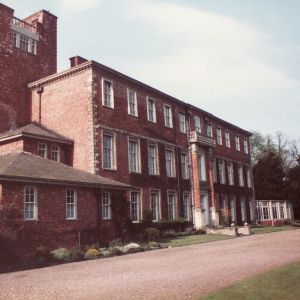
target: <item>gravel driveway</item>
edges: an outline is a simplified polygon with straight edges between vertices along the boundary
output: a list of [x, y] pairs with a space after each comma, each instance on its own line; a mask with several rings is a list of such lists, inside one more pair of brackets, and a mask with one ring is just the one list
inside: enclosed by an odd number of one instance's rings
[[231, 284], [239, 280], [295, 260], [300, 260], [300, 230], [289, 231], [243, 237], [235, 239], [147, 252], [118, 257], [62, 265], [40, 269], [4, 274], [0, 274], [0, 299], [114, 299], [178, 299], [189, 298], [193, 299], [202, 294]]

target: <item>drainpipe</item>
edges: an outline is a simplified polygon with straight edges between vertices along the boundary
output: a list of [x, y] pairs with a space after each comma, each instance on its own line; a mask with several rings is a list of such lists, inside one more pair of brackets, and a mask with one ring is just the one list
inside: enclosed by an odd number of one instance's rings
[[42, 94], [44, 90], [43, 86], [41, 86], [37, 88], [37, 94], [39, 94], [39, 118], [38, 122], [40, 126], [41, 124], [41, 112], [42, 98]]

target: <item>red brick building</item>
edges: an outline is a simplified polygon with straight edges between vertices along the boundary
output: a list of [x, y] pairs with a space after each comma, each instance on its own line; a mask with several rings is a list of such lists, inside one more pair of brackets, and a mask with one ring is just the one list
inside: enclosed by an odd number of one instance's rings
[[[0, 63], [2, 71], [0, 84], [6, 95], [0, 95], [0, 112], [3, 117], [0, 122], [0, 155], [8, 155], [12, 152], [28, 152], [41, 157], [46, 161], [55, 160], [57, 165], [67, 164], [78, 172], [83, 171], [103, 180], [111, 179], [116, 189], [131, 189], [125, 194], [130, 204], [130, 217], [133, 222], [142, 222], [144, 210], [150, 211], [154, 221], [184, 218], [196, 228], [224, 225], [243, 225], [254, 220], [254, 201], [249, 144], [250, 133], [201, 109], [163, 93], [141, 82], [94, 61], [89, 61], [78, 56], [71, 58], [71, 68], [56, 74], [56, 17], [45, 11], [41, 11], [21, 21], [15, 18], [11, 9], [0, 4], [1, 28], [1, 54]], [[97, 211], [90, 223], [98, 221], [100, 226], [113, 218], [110, 207], [111, 193], [98, 193], [93, 205], [86, 209], [92, 214]], [[15, 201], [24, 202], [23, 197], [16, 192]], [[88, 213], [77, 218], [86, 223]], [[61, 197], [61, 205], [65, 205], [66, 197]], [[0, 201], [5, 201], [6, 197], [0, 195]], [[12, 68], [11, 60], [18, 62]], [[36, 219], [43, 223], [43, 212], [42, 217]], [[50, 187], [55, 194], [55, 186]], [[47, 209], [47, 200], [43, 204]], [[35, 178], [37, 182], [41, 174]], [[11, 195], [15, 195], [12, 187]]]

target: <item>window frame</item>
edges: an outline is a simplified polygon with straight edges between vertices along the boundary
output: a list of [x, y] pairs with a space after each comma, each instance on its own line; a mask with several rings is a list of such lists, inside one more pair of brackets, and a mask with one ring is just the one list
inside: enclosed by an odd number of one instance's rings
[[[181, 171], [182, 179], [186, 180], [190, 179], [189, 161], [188, 153], [186, 152], [181, 152], [180, 158], [181, 160]], [[185, 159], [183, 159], [183, 156], [185, 156]]]
[[[164, 123], [166, 128], [173, 128], [173, 120], [172, 107], [170, 105], [166, 104], [164, 104]], [[168, 116], [167, 114], [167, 110], [170, 114]], [[169, 120], [169, 122], [166, 121]]]
[[[170, 190], [168, 190], [167, 193], [167, 204], [168, 210], [167, 208], [168, 214], [168, 220], [171, 221], [175, 220], [177, 216], [177, 198], [176, 191]], [[170, 200], [169, 196], [172, 195], [174, 196], [173, 201], [173, 211], [171, 216], [170, 214], [170, 204], [169, 200]]]
[[[186, 128], [187, 130], [186, 125], [186, 114], [182, 112], [179, 112], [179, 129], [180, 133], [186, 134], [187, 131]], [[183, 116], [183, 120], [182, 118]]]
[[240, 137], [237, 135], [235, 135], [235, 147], [236, 151], [241, 151], [240, 144]]
[[[160, 175], [159, 160], [159, 155], [158, 144], [153, 142], [148, 142], [147, 148], [148, 154], [148, 172], [150, 176], [156, 176]], [[151, 173], [150, 170], [151, 170], [150, 165], [150, 153], [149, 148], [152, 147], [155, 149], [154, 154], [155, 154], [154, 161], [154, 173]]]
[[[102, 80], [102, 106], [105, 107], [109, 108], [114, 109], [114, 96], [113, 81], [103, 77]], [[105, 88], [105, 82], [111, 83], [110, 84], [110, 106], [105, 104], [105, 91], [104, 86]]]
[[224, 135], [225, 133], [225, 145], [227, 148], [231, 148], [231, 147], [230, 132], [227, 130], [226, 129]]
[[[140, 139], [133, 137], [129, 136], [128, 139], [128, 169], [130, 173], [141, 173], [141, 163], [140, 146]], [[136, 166], [136, 170], [132, 170], [131, 167], [131, 160], [130, 143], [134, 143], [136, 144], [136, 148], [137, 152], [136, 153], [136, 163], [135, 161]]]
[[222, 129], [223, 128], [217, 127], [216, 132], [217, 132], [216, 136], [217, 144], [221, 146], [223, 145]]
[[[138, 105], [137, 96], [137, 92], [129, 88], [127, 88], [127, 93], [128, 109], [128, 115], [135, 117], [138, 117]], [[134, 105], [135, 110], [132, 113], [131, 109], [131, 105], [133, 103], [129, 100], [131, 100], [130, 96], [132, 92], [133, 93]]]
[[[38, 144], [38, 156], [42, 157], [43, 158], [48, 158], [48, 147], [46, 143], [40, 142]], [[44, 149], [43, 149], [39, 146], [43, 145], [45, 146]], [[39, 151], [44, 151], [42, 152], [45, 154], [41, 155], [41, 152]]]
[[[157, 122], [156, 117], [156, 104], [154, 99], [150, 97], [147, 97], [147, 120], [152, 123], [156, 123]], [[152, 102], [153, 106], [153, 120], [150, 119], [150, 108], [149, 103]]]
[[206, 136], [212, 138], [213, 138], [213, 128], [212, 124], [208, 123], [206, 126]]
[[227, 161], [227, 167], [228, 181], [228, 185], [233, 186], [234, 184], [234, 173], [233, 162], [231, 161]]
[[[66, 191], [66, 220], [77, 220], [78, 218], [78, 199], [77, 190], [70, 188], [69, 187]], [[73, 216], [71, 218], [68, 214], [69, 210], [68, 209], [69, 206], [72, 206], [74, 210], [73, 212]], [[71, 196], [73, 199], [74, 203], [68, 203], [68, 201], [70, 198], [69, 192], [71, 192], [74, 194]]]
[[[141, 192], [138, 190], [133, 190], [131, 191], [130, 192], [130, 218], [132, 222], [133, 223], [137, 223], [141, 222], [142, 218], [141, 217]], [[137, 216], [136, 214], [137, 219], [134, 220], [133, 217], [133, 204], [135, 204], [137, 205], [136, 210]], [[133, 193], [137, 195], [137, 201], [133, 203], [132, 200]]]
[[207, 173], [206, 156], [205, 151], [199, 151], [198, 156], [198, 164], [199, 178], [201, 182], [206, 182], [207, 180]]
[[[30, 186], [24, 186], [23, 195], [23, 216], [25, 221], [33, 221], [38, 220], [38, 194], [37, 187], [28, 185]], [[28, 199], [26, 199], [28, 195], [27, 192], [28, 189], [33, 190], [33, 199], [35, 201], [25, 201]], [[28, 205], [33, 205], [33, 207], [32, 211], [33, 215], [32, 217], [27, 217], [29, 216], [25, 214], [27, 214], [29, 210], [25, 207]], [[32, 195], [30, 194], [29, 195], [30, 198]]]
[[[165, 146], [165, 162], [166, 172], [166, 176], [170, 178], [175, 178], [176, 176], [176, 165], [175, 156], [175, 152], [174, 148], [169, 146]], [[170, 168], [168, 171], [168, 161], [170, 160], [167, 160], [167, 153], [171, 153]]]
[[[201, 133], [202, 132], [201, 123], [201, 118], [198, 116], [194, 116], [194, 124], [195, 130], [197, 133]], [[199, 122], [199, 127], [195, 125], [198, 125], [197, 122], [198, 124], [198, 120]]]
[[[102, 169], [107, 170], [115, 170], [117, 169], [116, 152], [116, 134], [113, 132], [103, 130], [102, 133]], [[111, 154], [111, 167], [107, 167], [105, 166], [104, 155], [104, 138], [105, 136], [109, 136], [112, 140], [111, 147], [112, 145]]]
[[[101, 199], [101, 216], [102, 220], [111, 220], [112, 218], [111, 201], [111, 192], [106, 192], [105, 190], [102, 194]], [[104, 203], [104, 200], [108, 200], [107, 203]]]
[[[61, 160], [61, 150], [59, 145], [55, 144], [51, 145], [51, 160], [55, 161], [56, 162], [60, 162]], [[56, 153], [57, 155], [57, 159], [54, 159], [54, 158], [53, 154]], [[54, 148], [57, 147], [57, 151], [53, 150], [53, 148]]]
[[[161, 205], [160, 194], [160, 190], [156, 189], [151, 189], [149, 194], [150, 196], [150, 209], [152, 218], [152, 222], [158, 222], [161, 218]], [[152, 196], [154, 193], [157, 196], [156, 201], [156, 208], [155, 213], [156, 217], [154, 220], [153, 216], [155, 215], [153, 213]]]
[[243, 187], [245, 186], [244, 175], [244, 170], [242, 169], [244, 169], [242, 164], [238, 164], [238, 177], [239, 187]]
[[246, 204], [246, 198], [245, 196], [241, 196], [240, 199], [240, 204], [241, 214], [241, 218], [242, 222], [246, 222], [247, 220]]
[[184, 191], [183, 194], [183, 218], [187, 221], [191, 221], [191, 214], [192, 216], [191, 209], [191, 193], [188, 191]]
[[236, 223], [237, 219], [236, 212], [236, 197], [235, 195], [231, 195], [229, 196], [230, 210], [230, 215], [232, 223]]
[[248, 139], [246, 138], [244, 138], [244, 152], [245, 154], [249, 154]]
[[[220, 184], [224, 184], [224, 185], [226, 184], [226, 180], [225, 165], [225, 161], [220, 159], [221, 160], [218, 160], [219, 177], [219, 182]], [[220, 165], [222, 165], [222, 169], [221, 170]]]

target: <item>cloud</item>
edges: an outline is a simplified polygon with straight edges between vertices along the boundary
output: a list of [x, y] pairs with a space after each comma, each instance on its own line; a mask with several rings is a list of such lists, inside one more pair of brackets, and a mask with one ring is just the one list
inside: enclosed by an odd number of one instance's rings
[[57, 0], [59, 5], [60, 9], [66, 13], [77, 13], [88, 10], [95, 7], [98, 3], [100, 1], [94, 0]]
[[[226, 16], [185, 6], [151, 1], [135, 1], [132, 8], [133, 16], [151, 25], [155, 33], [156, 42], [162, 45], [168, 44], [169, 47], [164, 48], [164, 52], [157, 55], [151, 60], [140, 62], [144, 65], [140, 70], [150, 76], [153, 81], [157, 82], [163, 80], [167, 88], [176, 86], [179, 94], [183, 96], [187, 95], [193, 99], [197, 97], [214, 97], [219, 96], [226, 97], [275, 93], [279, 90], [287, 90], [299, 86], [299, 82], [289, 77], [279, 70], [275, 69], [263, 59], [262, 54], [266, 49], [269, 38], [255, 27]], [[267, 51], [272, 51], [271, 47], [268, 47]], [[171, 70], [166, 76], [166, 70]]]
[[[130, 44], [132, 51], [127, 55], [129, 59], [114, 57], [119, 67], [134, 77], [174, 96], [211, 112], [246, 129], [256, 129], [269, 132], [280, 130], [292, 131], [295, 112], [294, 108], [300, 105], [300, 81], [288, 75], [286, 71], [279, 68], [278, 60], [282, 51], [281, 46], [272, 42], [272, 37], [263, 32], [254, 24], [249, 23], [216, 13], [185, 5], [180, 5], [164, 1], [132, 0], [126, 10], [129, 14], [124, 12], [123, 16], [133, 22], [137, 28], [146, 32], [135, 44]], [[285, 112], [288, 117], [285, 122], [277, 122], [282, 116], [282, 107], [285, 107]], [[285, 48], [286, 57], [296, 51]]]

